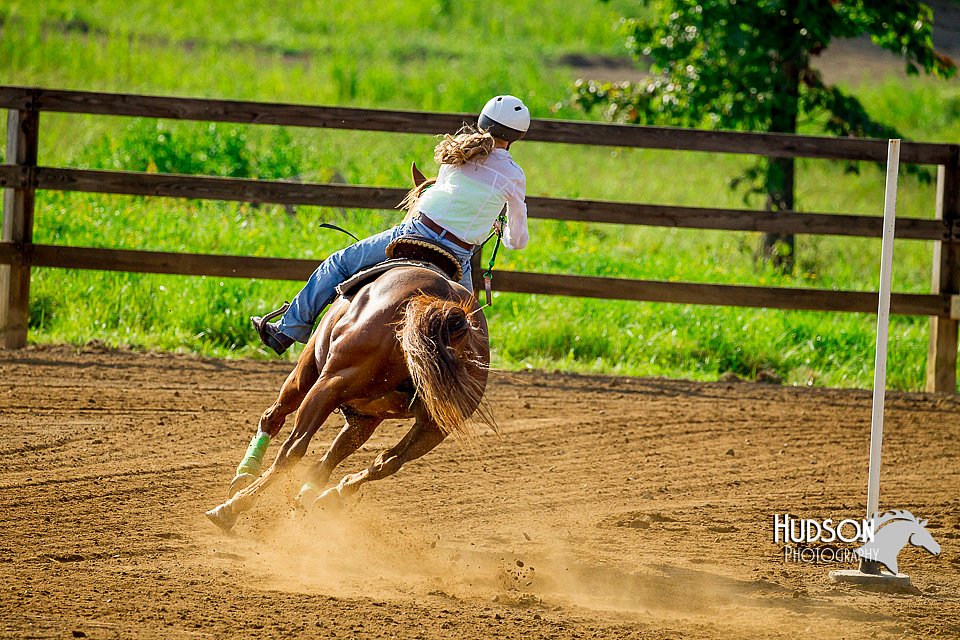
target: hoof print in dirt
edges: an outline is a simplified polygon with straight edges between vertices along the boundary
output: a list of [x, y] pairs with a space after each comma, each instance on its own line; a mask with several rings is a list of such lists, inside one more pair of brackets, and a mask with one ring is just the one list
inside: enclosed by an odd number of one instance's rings
[[679, 522], [678, 520], [659, 512], [647, 512], [633, 511], [609, 516], [600, 521], [596, 526], [600, 528], [617, 527], [621, 527], [643, 529], [648, 529], [654, 524]]

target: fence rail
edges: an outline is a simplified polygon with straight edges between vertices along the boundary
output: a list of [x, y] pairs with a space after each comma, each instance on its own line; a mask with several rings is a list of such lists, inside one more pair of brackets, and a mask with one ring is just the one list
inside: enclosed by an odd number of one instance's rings
[[[558, 295], [656, 302], [843, 312], [876, 312], [877, 298], [875, 293], [813, 289], [760, 287], [736, 285], [703, 284], [521, 272], [497, 271], [497, 290], [519, 293]], [[316, 267], [316, 261], [291, 259], [94, 248], [32, 244], [26, 252], [13, 243], [0, 243], [0, 262], [27, 266], [167, 274], [288, 280], [305, 280]], [[960, 318], [960, 296], [944, 294], [892, 294], [892, 313], [907, 315], [938, 315]]]
[[[0, 87], [0, 107], [14, 110], [165, 118], [174, 119], [427, 134], [454, 130], [475, 119], [476, 114], [308, 106], [304, 105], [56, 90], [21, 87]], [[672, 127], [653, 127], [572, 121], [553, 119], [537, 119], [524, 140], [571, 144], [747, 154], [768, 156], [877, 161], [886, 160], [886, 141], [785, 134], [698, 130]], [[959, 158], [957, 145], [914, 142], [903, 142], [901, 150], [901, 162], [936, 165], [956, 163]]]
[[[29, 182], [34, 189], [269, 203], [273, 204], [330, 206], [372, 209], [394, 209], [406, 193], [406, 189], [330, 184], [309, 184], [232, 178], [36, 167], [30, 175], [20, 167], [0, 167], [0, 186], [22, 188]], [[527, 203], [529, 217], [560, 220], [685, 228], [871, 237], [881, 237], [883, 218], [861, 215], [759, 211], [629, 203], [625, 202], [529, 197]], [[960, 226], [939, 220], [901, 218], [897, 220], [896, 238], [946, 241], [960, 234]]]
[[[29, 274], [32, 267], [74, 268], [206, 276], [304, 279], [315, 267], [315, 261], [33, 244], [33, 201], [36, 190], [53, 190], [392, 210], [406, 190], [378, 187], [75, 169], [37, 165], [39, 113], [48, 112], [164, 118], [427, 134], [455, 130], [472, 115], [314, 106], [70, 91], [0, 86], [0, 108], [8, 109], [7, 165], [0, 165], [0, 187], [4, 188], [3, 234], [0, 238], [0, 332], [5, 346], [15, 348], [25, 345], [29, 305]], [[960, 145], [904, 142], [901, 153], [902, 161], [938, 166], [937, 219], [898, 218], [896, 237], [934, 242], [933, 291], [929, 294], [893, 294], [893, 313], [931, 317], [927, 389], [955, 393], [960, 292]], [[676, 303], [874, 313], [877, 293], [653, 281], [500, 271], [496, 282], [501, 291]], [[620, 125], [554, 120], [535, 120], [527, 139], [542, 142], [829, 159], [884, 161], [887, 141]], [[531, 218], [686, 228], [871, 237], [881, 237], [882, 218], [862, 215], [741, 210], [541, 197], [529, 197], [528, 207]]]

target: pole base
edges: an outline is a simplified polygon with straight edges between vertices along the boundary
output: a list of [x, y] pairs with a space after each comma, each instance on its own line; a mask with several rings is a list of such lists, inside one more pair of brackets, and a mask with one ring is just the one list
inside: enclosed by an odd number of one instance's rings
[[845, 583], [876, 590], [895, 592], [912, 592], [914, 589], [911, 584], [909, 576], [901, 573], [894, 574], [886, 573], [865, 573], [858, 569], [852, 570], [838, 570], [829, 572], [830, 580], [835, 583]]

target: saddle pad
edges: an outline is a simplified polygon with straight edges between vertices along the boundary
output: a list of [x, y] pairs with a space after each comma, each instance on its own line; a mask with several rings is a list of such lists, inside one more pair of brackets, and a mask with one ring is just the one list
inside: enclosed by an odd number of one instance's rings
[[427, 262], [404, 259], [391, 259], [360, 271], [337, 286], [335, 291], [340, 295], [348, 298], [354, 295], [365, 285], [375, 280], [385, 272], [398, 267], [418, 267], [430, 270], [445, 278], [449, 278], [448, 274], [436, 266]]
[[386, 256], [391, 259], [407, 259], [415, 261], [431, 263], [444, 271], [447, 277], [456, 282], [460, 281], [463, 275], [459, 259], [447, 249], [435, 241], [413, 234], [406, 234], [398, 237], [386, 247]]

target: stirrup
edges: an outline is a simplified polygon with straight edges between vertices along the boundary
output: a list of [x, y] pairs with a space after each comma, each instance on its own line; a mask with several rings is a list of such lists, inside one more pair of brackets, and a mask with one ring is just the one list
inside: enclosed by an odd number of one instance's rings
[[284, 314], [290, 307], [290, 302], [285, 301], [283, 305], [278, 309], [267, 314], [259, 318], [259, 322], [252, 318], [253, 324], [258, 333], [263, 337], [264, 328], [267, 323], [275, 318]]

